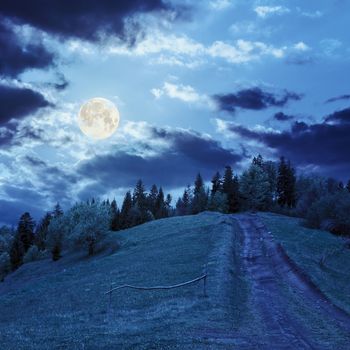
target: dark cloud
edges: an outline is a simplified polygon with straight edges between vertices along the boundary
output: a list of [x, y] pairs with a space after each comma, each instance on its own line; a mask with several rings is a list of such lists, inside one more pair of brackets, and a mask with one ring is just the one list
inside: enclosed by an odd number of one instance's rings
[[222, 147], [217, 141], [203, 137], [199, 134], [193, 132], [183, 131], [172, 131], [155, 128], [151, 129], [152, 138], [170, 142], [170, 147], [154, 156], [145, 157], [116, 150], [113, 154], [97, 157], [83, 163], [79, 169], [79, 173], [83, 176], [98, 181], [99, 185], [103, 184], [106, 189], [134, 186], [138, 178], [142, 178], [145, 183], [149, 186], [153, 183], [164, 186], [168, 189], [184, 186], [192, 182], [197, 172], [200, 171], [205, 179], [209, 179], [215, 171], [221, 169], [228, 164], [234, 165], [243, 158], [242, 156]]
[[225, 94], [218, 94], [213, 96], [214, 100], [217, 104], [218, 108], [223, 111], [234, 113], [237, 108], [253, 110], [261, 110], [265, 109], [269, 107], [282, 107], [286, 105], [290, 100], [300, 100], [302, 96], [293, 92], [285, 91], [280, 95], [281, 96], [268, 92], [256, 87], [257, 88], [253, 88], [241, 90], [235, 93]]
[[27, 202], [23, 204], [23, 201], [16, 200], [12, 200], [0, 199], [0, 224], [12, 225], [16, 226], [21, 215], [26, 211], [30, 212], [30, 213], [35, 220], [38, 221], [40, 217], [44, 214], [44, 211], [36, 206], [32, 205]]
[[50, 84], [56, 89], [56, 90], [61, 91], [66, 89], [69, 85], [69, 83], [65, 76], [63, 74], [59, 73], [58, 76], [58, 81], [55, 83]]
[[294, 119], [294, 116], [288, 115], [286, 115], [286, 114], [282, 112], [277, 112], [279, 113], [274, 114], [273, 118], [278, 121], [288, 121]]
[[35, 112], [41, 108], [45, 107], [50, 106], [50, 103], [38, 92], [32, 90], [28, 88], [13, 87], [5, 85], [0, 85], [0, 125], [7, 123], [10, 119], [20, 119], [27, 115]]
[[348, 100], [350, 99], [350, 95], [349, 94], [346, 94], [342, 95], [335, 97], [329, 99], [324, 102], [326, 103], [330, 103], [342, 100]]
[[44, 202], [44, 198], [41, 194], [34, 190], [29, 188], [23, 188], [10, 185], [3, 185], [2, 189], [8, 197], [12, 200], [21, 200], [26, 199], [24, 200], [28, 203], [33, 202], [37, 204], [37, 206], [42, 207], [42, 206]]
[[334, 113], [326, 117], [322, 123], [308, 124], [304, 122], [294, 122], [290, 130], [279, 133], [264, 131], [256, 131], [248, 129], [242, 126], [229, 125], [228, 129], [244, 138], [260, 142], [274, 150], [280, 155], [284, 155], [300, 166], [307, 166], [311, 165], [318, 166], [323, 173], [347, 180], [350, 176], [350, 158], [349, 154], [350, 144], [350, 109], [346, 109]]
[[15, 77], [27, 69], [38, 68], [46, 68], [54, 64], [54, 54], [48, 51], [41, 43], [23, 44], [21, 43], [19, 38], [7, 27], [0, 21], [0, 76], [11, 77]]
[[349, 108], [342, 110], [334, 112], [334, 113], [326, 117], [325, 120], [327, 123], [346, 124], [350, 123], [350, 108]]
[[48, 3], [41, 0], [31, 0], [30, 4], [19, 0], [1, 0], [0, 13], [15, 22], [29, 24], [44, 31], [58, 36], [64, 38], [78, 38], [91, 41], [97, 41], [101, 33], [113, 34], [123, 38], [126, 37], [125, 25], [128, 18], [139, 14], [172, 9], [168, 2], [160, 0], [77, 0], [50, 0]]
[[287, 57], [286, 62], [288, 64], [298, 65], [300, 66], [314, 63], [315, 62], [315, 58], [312, 56], [299, 53], [297, 54], [291, 54]]

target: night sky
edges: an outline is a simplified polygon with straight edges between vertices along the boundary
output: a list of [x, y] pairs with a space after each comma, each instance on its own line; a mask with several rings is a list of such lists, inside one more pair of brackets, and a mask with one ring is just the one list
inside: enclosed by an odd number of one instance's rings
[[[198, 170], [206, 180], [229, 163], [238, 174], [258, 152], [268, 159], [278, 159], [282, 154], [291, 160], [300, 173], [319, 173], [345, 181], [350, 178], [350, 89], [349, 85], [350, 51], [349, 24], [350, 2], [346, 0], [232, 0], [184, 1], [41, 0], [0, 0], [0, 223], [14, 224], [22, 212], [29, 211], [36, 219], [58, 201], [66, 208], [78, 201], [94, 197], [120, 199], [141, 177], [147, 186], [156, 183], [176, 195], [183, 187], [192, 182]], [[120, 127], [110, 139], [95, 141], [82, 134], [77, 124], [77, 114], [82, 103], [93, 97], [103, 97], [114, 102], [121, 115]]]

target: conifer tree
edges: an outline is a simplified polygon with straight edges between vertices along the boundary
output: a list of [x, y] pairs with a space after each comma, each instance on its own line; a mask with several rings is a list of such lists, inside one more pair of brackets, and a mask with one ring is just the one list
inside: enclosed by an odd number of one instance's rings
[[49, 225], [52, 218], [52, 214], [50, 213], [46, 213], [44, 217], [41, 220], [36, 229], [34, 242], [36, 246], [37, 246], [39, 251], [44, 251], [46, 248], [46, 242], [48, 230]]
[[350, 194], [350, 179], [347, 183], [346, 188]]
[[162, 187], [160, 187], [158, 193], [156, 200], [155, 207], [155, 217], [156, 219], [165, 218], [167, 215], [167, 211], [164, 198], [164, 193]]
[[211, 197], [213, 197], [217, 191], [222, 191], [222, 181], [221, 176], [219, 172], [216, 172], [216, 173], [213, 177], [211, 181], [212, 185], [211, 192]]
[[54, 208], [53, 213], [52, 211], [52, 216], [56, 218], [62, 215], [63, 215], [63, 210], [61, 208], [59, 203], [57, 203]]
[[18, 224], [17, 233], [18, 237], [21, 241], [23, 245], [24, 253], [26, 253], [30, 247], [34, 242], [34, 231], [35, 223], [34, 221], [28, 212], [25, 212], [21, 217]]
[[206, 210], [208, 200], [205, 188], [204, 187], [204, 183], [201, 175], [198, 172], [194, 185], [193, 197], [191, 205], [192, 213], [193, 214], [197, 214], [205, 210]]
[[294, 208], [296, 204], [296, 182], [295, 169], [291, 166], [291, 162], [289, 160], [287, 165], [288, 173], [288, 183], [286, 191], [287, 197], [287, 203], [286, 203], [289, 208]]
[[223, 193], [226, 194], [227, 199], [228, 211], [229, 213], [233, 213], [238, 211], [240, 207], [240, 201], [239, 184], [238, 177], [233, 175], [233, 172], [231, 167], [230, 166], [226, 166], [222, 185]]
[[269, 184], [267, 175], [262, 167], [256, 164], [252, 163], [248, 170], [243, 173], [240, 180], [240, 191], [244, 201], [244, 204], [247, 209], [260, 210], [264, 210], [268, 209], [270, 202], [270, 197]]
[[286, 162], [284, 157], [281, 157], [278, 169], [277, 186], [277, 200], [278, 204], [282, 207], [286, 206], [290, 208], [294, 207], [296, 203], [296, 193], [295, 186], [296, 182], [295, 171], [292, 167], [290, 162]]
[[116, 231], [120, 229], [120, 211], [118, 207], [115, 199], [114, 198], [110, 205], [111, 219], [110, 228], [112, 231]]
[[16, 269], [23, 264], [24, 250], [23, 244], [21, 240], [19, 239], [18, 235], [16, 235], [12, 243], [10, 251], [10, 258], [12, 269], [14, 270]]
[[166, 212], [167, 210], [167, 216], [171, 216], [172, 214], [172, 208], [171, 206], [172, 198], [171, 194], [167, 194], [165, 202]]
[[133, 205], [137, 207], [140, 211], [144, 211], [147, 209], [146, 196], [144, 186], [142, 181], [140, 178], [136, 184], [133, 194], [132, 201]]
[[148, 208], [152, 213], [155, 218], [156, 215], [156, 204], [158, 193], [158, 189], [156, 185], [154, 184], [153, 184], [147, 197], [147, 204]]
[[130, 191], [128, 191], [125, 196], [123, 202], [120, 215], [120, 220], [121, 228], [123, 229], [131, 227], [132, 225], [131, 211], [133, 203], [132, 204], [132, 199]]
[[191, 191], [190, 186], [186, 186], [188, 187], [185, 189], [181, 198], [179, 198], [176, 204], [176, 214], [181, 216], [190, 214], [191, 196]]
[[264, 168], [264, 160], [261, 154], [258, 154], [258, 156], [253, 158], [252, 164], [256, 165], [262, 168]]

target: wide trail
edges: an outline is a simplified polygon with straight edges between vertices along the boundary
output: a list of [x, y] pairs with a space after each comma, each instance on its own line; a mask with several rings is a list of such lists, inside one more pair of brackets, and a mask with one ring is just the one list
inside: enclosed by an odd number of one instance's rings
[[[334, 339], [330, 338], [328, 344], [323, 341], [320, 343], [320, 333], [331, 333], [333, 337], [337, 337], [337, 332], [332, 332], [328, 325], [342, 333], [348, 333], [350, 329], [350, 316], [330, 302], [323, 294], [287, 255], [281, 245], [275, 242], [271, 234], [266, 228], [257, 215], [250, 214], [235, 215], [243, 235], [243, 242], [242, 263], [245, 274], [250, 286], [249, 291], [249, 300], [266, 331], [266, 348], [301, 349], [316, 349], [331, 348]], [[320, 320], [319, 324], [314, 325], [317, 318]]]

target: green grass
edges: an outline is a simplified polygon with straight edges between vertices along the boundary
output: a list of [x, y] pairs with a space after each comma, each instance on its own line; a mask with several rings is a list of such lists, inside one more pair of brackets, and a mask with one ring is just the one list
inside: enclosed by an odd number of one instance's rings
[[[332, 302], [350, 313], [350, 249], [342, 250], [344, 240], [325, 231], [309, 229], [302, 226], [300, 219], [274, 214], [260, 213], [259, 215], [265, 224], [275, 237], [282, 245], [290, 257], [309, 275], [311, 279]], [[322, 256], [330, 254], [326, 259], [323, 267], [320, 263]]]
[[[44, 260], [24, 265], [0, 284], [0, 349], [107, 349], [194, 348], [212, 348], [213, 341], [209, 339], [205, 341], [198, 336], [203, 328], [230, 329], [237, 318], [227, 307], [229, 302], [235, 305], [236, 315], [241, 312], [244, 289], [238, 288], [235, 296], [224, 289], [233, 287], [229, 278], [222, 278], [223, 259], [231, 259], [230, 248], [224, 241], [233, 237], [224, 230], [225, 215], [206, 213], [195, 216], [178, 217], [152, 222], [127, 230], [110, 234], [108, 241], [119, 244], [119, 249], [113, 253], [101, 252], [95, 258], [85, 258], [85, 252], [67, 255], [57, 262]], [[202, 275], [205, 264], [208, 264], [208, 298], [204, 298], [202, 282], [176, 289], [165, 291], [140, 291], [124, 289], [112, 293], [111, 308], [108, 308], [108, 296], [104, 295], [111, 285], [130, 284], [148, 286], [177, 284]], [[230, 277], [239, 279], [239, 269], [232, 261]], [[247, 322], [242, 315], [238, 322]], [[215, 344], [214, 349], [220, 349], [220, 344]]]

